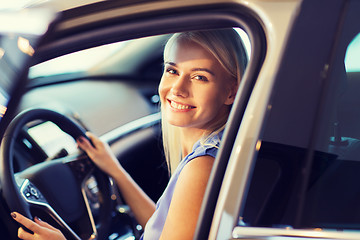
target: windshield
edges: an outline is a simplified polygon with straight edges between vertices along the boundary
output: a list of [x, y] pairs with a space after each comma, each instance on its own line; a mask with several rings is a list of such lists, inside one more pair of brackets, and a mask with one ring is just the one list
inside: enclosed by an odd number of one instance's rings
[[[60, 74], [65, 72], [68, 73], [82, 72], [92, 68], [92, 67], [105, 60], [122, 49], [126, 44], [126, 42], [118, 42], [116, 43], [110, 44], [89, 49], [65, 55], [42, 63], [34, 66], [30, 68], [29, 75], [30, 79], [41, 77], [50, 76]], [[90, 59], [89, 56], [93, 56]], [[78, 64], [80, 62], [83, 64]]]

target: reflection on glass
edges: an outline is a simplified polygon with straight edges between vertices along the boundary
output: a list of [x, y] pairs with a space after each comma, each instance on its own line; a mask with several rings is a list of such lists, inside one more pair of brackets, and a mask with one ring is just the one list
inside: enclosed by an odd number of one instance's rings
[[6, 51], [2, 48], [0, 48], [0, 59], [4, 56], [5, 52]]
[[2, 105], [0, 105], [0, 117], [4, 117], [3, 116], [5, 113], [7, 109], [7, 107]]
[[29, 40], [25, 38], [22, 37], [18, 37], [18, 39], [17, 43], [18, 47], [20, 50], [21, 51], [26, 54], [30, 56], [32, 56], [34, 54], [34, 50], [32, 46], [30, 44]]
[[360, 70], [360, 34], [358, 34], [352, 41], [349, 45], [346, 54], [345, 61], [346, 71], [349, 72], [359, 72]]
[[18, 86], [21, 75], [26, 71], [25, 67], [29, 61], [29, 59], [35, 52], [34, 47], [41, 36], [47, 32], [49, 24], [55, 19], [56, 16], [52, 9], [41, 9], [35, 8], [23, 9], [24, 6], [29, 4], [22, 1], [2, 1], [0, 8], [0, 120], [7, 110], [7, 105]]

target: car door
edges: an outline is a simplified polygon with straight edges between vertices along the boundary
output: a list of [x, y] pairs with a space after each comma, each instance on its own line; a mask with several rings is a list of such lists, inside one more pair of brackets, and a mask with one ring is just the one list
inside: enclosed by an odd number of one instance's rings
[[[275, 86], [270, 90], [262, 86], [260, 91], [271, 92], [272, 96], [267, 103], [267, 117], [255, 123], [256, 110], [250, 106], [259, 107], [260, 98], [252, 97], [249, 102], [249, 115], [245, 114], [240, 129], [243, 135], [239, 137], [236, 145], [238, 150], [230, 160], [231, 165], [226, 172], [220, 196], [224, 201], [218, 203], [218, 224], [212, 236], [217, 239], [223, 239], [223, 233], [233, 232], [224, 239], [246, 239], [252, 238], [261, 239], [359, 239], [358, 201], [359, 197], [357, 184], [358, 180], [358, 93], [358, 56], [359, 26], [358, 21], [359, 1], [353, 1], [310, 1], [303, 1], [298, 10], [284, 47], [284, 51], [274, 76]], [[262, 127], [262, 131], [252, 136], [248, 131], [254, 124]], [[249, 120], [249, 125], [244, 125]]]

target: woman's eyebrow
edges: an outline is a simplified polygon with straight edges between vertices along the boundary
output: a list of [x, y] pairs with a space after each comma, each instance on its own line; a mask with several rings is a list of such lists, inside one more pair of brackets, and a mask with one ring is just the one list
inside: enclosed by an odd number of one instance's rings
[[[212, 75], [215, 76], [215, 73], [212, 71], [206, 68], [194, 68], [190, 70], [193, 71], [202, 71], [207, 72]], [[177, 64], [173, 62], [169, 62], [168, 61], [164, 62], [164, 65], [168, 64], [169, 65], [176, 67], [177, 67]]]
[[215, 76], [215, 73], [212, 71], [206, 68], [193, 68], [192, 71], [202, 71], [207, 72], [212, 75]]
[[170, 62], [166, 61], [165, 63], [164, 61], [164, 65], [168, 64], [169, 65], [173, 66], [177, 66], [176, 63], [172, 62]]

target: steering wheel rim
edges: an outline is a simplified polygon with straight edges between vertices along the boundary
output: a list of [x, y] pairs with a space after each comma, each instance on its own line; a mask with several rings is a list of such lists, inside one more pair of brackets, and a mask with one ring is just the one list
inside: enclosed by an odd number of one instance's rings
[[[23, 112], [15, 117], [8, 127], [1, 142], [0, 151], [1, 160], [0, 163], [0, 178], [2, 185], [4, 198], [9, 207], [10, 211], [16, 211], [31, 219], [32, 215], [30, 210], [33, 204], [46, 205], [41, 203], [47, 201], [43, 194], [44, 189], [41, 191], [30, 181], [26, 177], [20, 188], [14, 176], [14, 170], [13, 161], [15, 149], [14, 148], [16, 138], [25, 125], [29, 122], [37, 120], [49, 121], [54, 123], [61, 129], [75, 139], [81, 136], [86, 137], [84, 129], [71, 119], [57, 112], [47, 109], [32, 109]], [[101, 208], [98, 227], [95, 228], [93, 217], [84, 193], [82, 194], [84, 203], [79, 203], [82, 208], [86, 207], [91, 226], [97, 239], [105, 239], [106, 234], [109, 226], [111, 214], [111, 198], [110, 181], [107, 175], [95, 167], [85, 154], [83, 154], [69, 160], [50, 161], [49, 163], [42, 163], [34, 165], [43, 170], [39, 171], [33, 168], [30, 171], [24, 170], [25, 176], [30, 176], [43, 173], [50, 168], [54, 173], [66, 175], [68, 187], [74, 192], [74, 188], [68, 185], [74, 185], [75, 181], [82, 181], [80, 185], [83, 186], [86, 177], [91, 174], [95, 175], [99, 186], [99, 190], [103, 197], [99, 201]], [[69, 226], [57, 212], [51, 208], [52, 203], [48, 203], [49, 209], [47, 211], [62, 228], [62, 232], [68, 237], [76, 239], [81, 239]], [[32, 189], [40, 194], [41, 198], [37, 198], [35, 202], [31, 202], [29, 198], [24, 195], [24, 188]], [[72, 193], [75, 199], [79, 199], [79, 194], [84, 192], [80, 188], [78, 193]], [[55, 168], [50, 166], [58, 164]]]

